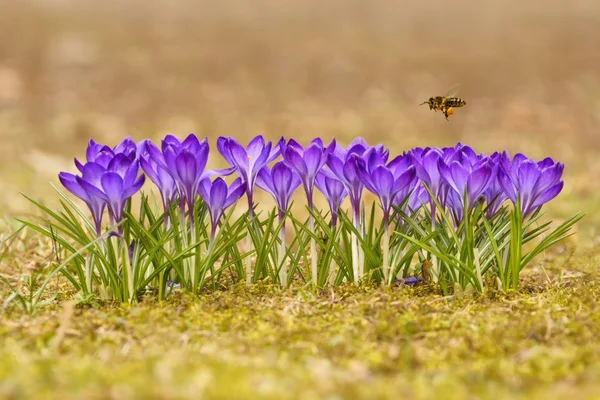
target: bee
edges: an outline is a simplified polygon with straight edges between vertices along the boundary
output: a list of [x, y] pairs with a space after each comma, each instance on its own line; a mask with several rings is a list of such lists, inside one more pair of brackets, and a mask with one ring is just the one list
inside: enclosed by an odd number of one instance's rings
[[454, 108], [464, 107], [466, 103], [463, 99], [456, 97], [447, 97], [450, 95], [447, 94], [443, 96], [438, 96], [432, 97], [427, 100], [419, 105], [429, 104], [430, 110], [441, 111], [445, 116], [446, 120], [449, 120], [448, 117], [454, 114]]

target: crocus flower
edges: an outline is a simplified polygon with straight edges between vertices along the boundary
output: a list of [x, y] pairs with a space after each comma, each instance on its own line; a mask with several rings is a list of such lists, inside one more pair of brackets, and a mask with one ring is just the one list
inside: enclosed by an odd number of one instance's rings
[[413, 166], [408, 164], [404, 161], [404, 157], [399, 156], [390, 163], [391, 167], [384, 165], [378, 165], [371, 171], [367, 171], [367, 164], [364, 160], [358, 161], [358, 173], [366, 188], [373, 193], [378, 196], [384, 215], [384, 223], [387, 228], [390, 213], [392, 205], [397, 195], [402, 192], [408, 194], [411, 188], [411, 184], [415, 183], [415, 170]]
[[358, 174], [357, 167], [357, 163], [367, 155], [367, 168], [371, 168], [378, 164], [387, 160], [387, 153], [381, 145], [372, 148], [360, 137], [351, 142], [346, 151], [338, 145], [328, 154], [327, 163], [328, 169], [323, 169], [323, 173], [329, 177], [337, 179], [343, 184], [349, 196], [353, 213], [354, 222], [358, 225], [361, 198], [364, 187], [364, 185]]
[[538, 162], [527, 159], [524, 155], [520, 154], [515, 155], [512, 162], [506, 153], [502, 157], [501, 164], [500, 183], [510, 200], [515, 204], [517, 203], [517, 197], [520, 197], [522, 216], [526, 217], [544, 204], [551, 200], [559, 194], [563, 187], [564, 183], [561, 179], [562, 173], [564, 169], [564, 164], [555, 163], [550, 157]]
[[[137, 145], [130, 137], [126, 137], [123, 141], [118, 144], [112, 149], [108, 146], [96, 143], [93, 139], [89, 140], [86, 152], [86, 162], [94, 162], [99, 164], [106, 168], [111, 160], [113, 159], [116, 154], [123, 154], [133, 161], [137, 158]], [[75, 164], [79, 171], [82, 172], [83, 164], [75, 157]]]
[[[166, 162], [162, 153], [149, 141], [144, 141], [143, 147], [141, 151], [140, 164], [144, 172], [157, 187], [161, 195], [163, 206], [165, 211], [168, 209], [170, 201], [174, 201], [177, 193], [177, 188], [174, 179], [164, 166], [166, 166]], [[147, 147], [155, 147], [154, 157], [151, 157]], [[158, 162], [154, 160], [158, 158]], [[164, 218], [168, 218], [167, 214]]]
[[472, 164], [470, 158], [462, 163], [458, 161], [453, 161], [447, 164], [440, 159], [438, 163], [439, 171], [451, 189], [452, 195], [452, 206], [455, 211], [459, 206], [464, 209], [464, 195], [466, 190], [467, 198], [467, 208], [472, 207], [476, 200], [480, 198], [491, 183], [496, 174], [497, 169], [495, 163], [487, 156]]
[[77, 197], [84, 201], [88, 207], [92, 215], [94, 222], [97, 236], [101, 236], [101, 226], [102, 218], [106, 204], [104, 197], [98, 195], [94, 192], [90, 193], [78, 182], [78, 178], [88, 181], [92, 180], [96, 175], [93, 168], [86, 168], [82, 164], [81, 168], [82, 172], [82, 177], [77, 176], [66, 172], [59, 172], [59, 179], [65, 188]]
[[[273, 166], [271, 171], [268, 166], [263, 167], [258, 174], [256, 182], [258, 186], [272, 195], [277, 205], [281, 227], [279, 233], [279, 249], [278, 253], [279, 279], [283, 287], [287, 286], [287, 269], [283, 262], [284, 260], [286, 249], [285, 226], [283, 220], [285, 214], [289, 207], [289, 202], [293, 193], [301, 183], [300, 179], [294, 171], [286, 165], [284, 161], [280, 161]], [[316, 275], [313, 271], [313, 277], [316, 283]]]
[[[499, 169], [498, 172], [488, 187], [483, 194], [486, 202], [487, 208], [486, 215], [487, 213], [488, 218], [493, 216], [508, 197], [502, 186], [500, 182], [501, 171]], [[496, 152], [490, 156], [492, 160], [496, 165], [500, 165], [500, 162], [502, 157], [501, 153]]]
[[[201, 180], [214, 175], [226, 175], [234, 171], [233, 169], [213, 171], [205, 169], [208, 160], [209, 146], [206, 138], [201, 141], [193, 134], [190, 134], [182, 143], [172, 135], [167, 135], [162, 142], [162, 152], [155, 146], [150, 143], [147, 144], [146, 148], [153, 162], [159, 167], [167, 171], [174, 181], [181, 200], [180, 208], [183, 211], [186, 204], [189, 212], [191, 226], [193, 226], [193, 213], [196, 194]], [[170, 194], [168, 186], [168, 180], [160, 180], [163, 187], [164, 199]]]
[[92, 213], [96, 226], [97, 234], [100, 235], [102, 213], [104, 205], [108, 206], [109, 213], [112, 225], [118, 223], [122, 220], [122, 214], [126, 201], [136, 192], [140, 189], [144, 182], [144, 174], [138, 177], [139, 167], [139, 162], [131, 159], [123, 153], [118, 153], [108, 164], [106, 168], [97, 162], [89, 162], [82, 166], [82, 176], [77, 176], [64, 172], [58, 174], [61, 182], [69, 191], [86, 202]]
[[313, 209], [313, 194], [316, 176], [322, 168], [327, 160], [327, 156], [335, 148], [336, 143], [334, 138], [328, 147], [324, 147], [322, 140], [316, 137], [304, 150], [299, 143], [292, 139], [286, 144], [282, 145], [282, 153], [285, 163], [294, 170], [301, 179], [307, 199], [309, 208]]
[[336, 226], [338, 216], [337, 215], [338, 209], [348, 194], [343, 184], [337, 179], [329, 177], [322, 173], [318, 173], [316, 177], [315, 184], [317, 188], [325, 197], [331, 212], [331, 223], [332, 227]]
[[[421, 151], [409, 151], [408, 153], [413, 166], [414, 165], [418, 178], [428, 187], [432, 194], [438, 201], [442, 207], [444, 207], [447, 188], [446, 184], [439, 171], [438, 166], [439, 161], [443, 159], [444, 154], [440, 149], [432, 148], [428, 148]], [[432, 198], [430, 200], [433, 220], [435, 217], [435, 204]]]
[[218, 223], [224, 211], [238, 200], [242, 196], [245, 191], [245, 186], [241, 178], [237, 178], [228, 189], [226, 182], [220, 177], [211, 182], [210, 178], [206, 178], [201, 181], [198, 189], [198, 193], [205, 203], [209, 211], [211, 219], [211, 226], [210, 241], [213, 241]]
[[302, 182], [296, 173], [282, 161], [275, 164], [271, 170], [266, 166], [261, 169], [257, 177], [256, 183], [259, 187], [272, 195], [277, 205], [280, 219], [282, 218], [289, 207], [289, 202], [293, 193]]
[[[264, 139], [262, 135], [258, 135], [250, 141], [246, 148], [242, 147], [236, 140], [231, 137], [219, 137], [217, 141], [217, 147], [219, 151], [228, 163], [235, 168], [245, 184], [250, 216], [253, 214], [253, 191], [258, 173], [268, 164], [277, 158], [280, 154], [281, 150], [280, 145], [273, 147], [271, 142], [265, 143]], [[281, 138], [280, 144], [285, 139]]]

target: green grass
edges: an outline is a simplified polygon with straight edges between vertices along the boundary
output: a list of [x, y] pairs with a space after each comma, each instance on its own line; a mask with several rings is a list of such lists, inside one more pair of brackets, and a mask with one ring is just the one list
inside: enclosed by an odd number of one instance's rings
[[600, 310], [600, 278], [588, 254], [570, 260], [579, 270], [566, 272], [559, 257], [546, 273], [534, 268], [526, 274], [522, 292], [505, 294], [490, 289], [482, 296], [467, 295], [457, 298], [442, 298], [433, 287], [400, 287], [389, 289], [349, 286], [314, 294], [297, 288], [283, 292], [266, 285], [240, 286], [194, 298], [176, 295], [161, 305], [149, 299], [134, 307], [105, 304], [97, 308], [77, 308], [71, 314], [65, 302], [49, 307], [34, 316], [27, 316], [17, 309], [8, 310], [0, 327], [0, 397], [11, 398], [201, 398], [270, 398], [274, 399], [353, 398], [564, 398], [575, 395], [582, 399], [600, 392]]

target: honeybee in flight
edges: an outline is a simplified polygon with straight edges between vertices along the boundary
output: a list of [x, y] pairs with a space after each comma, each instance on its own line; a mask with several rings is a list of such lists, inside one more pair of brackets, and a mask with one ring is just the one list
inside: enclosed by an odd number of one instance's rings
[[446, 120], [450, 120], [447, 118], [454, 113], [454, 108], [464, 107], [466, 103], [463, 99], [453, 96], [449, 97], [449, 93], [443, 96], [438, 96], [432, 97], [427, 100], [419, 105], [429, 104], [430, 110], [441, 111], [445, 116]]

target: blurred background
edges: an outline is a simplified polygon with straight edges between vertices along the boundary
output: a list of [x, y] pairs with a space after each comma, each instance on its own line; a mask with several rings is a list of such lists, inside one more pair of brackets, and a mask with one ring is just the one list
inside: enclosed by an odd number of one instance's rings
[[[50, 185], [60, 170], [74, 171], [72, 157], [83, 157], [89, 138], [112, 146], [125, 137], [159, 139], [170, 132], [182, 138], [190, 132], [209, 137], [212, 149], [211, 166], [222, 166], [215, 148], [216, 137], [228, 134], [244, 142], [260, 132], [274, 141], [281, 136], [296, 138], [304, 144], [318, 135], [328, 142], [334, 136], [344, 145], [358, 135], [372, 143], [383, 143], [397, 153], [415, 146], [450, 146], [461, 140], [480, 153], [506, 149], [536, 158], [552, 157], [565, 163], [565, 189], [548, 210], [559, 219], [581, 210], [589, 213], [580, 230], [586, 238], [595, 239], [600, 195], [600, 4], [597, 0], [491, 1], [326, 0], [280, 0], [162, 1], [0, 0], [0, 209], [4, 214], [17, 215], [33, 210], [19, 192], [52, 202], [56, 198]], [[468, 106], [457, 110], [450, 121], [419, 103], [456, 87]]]

